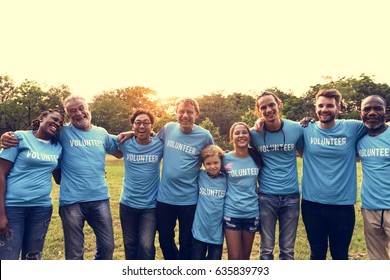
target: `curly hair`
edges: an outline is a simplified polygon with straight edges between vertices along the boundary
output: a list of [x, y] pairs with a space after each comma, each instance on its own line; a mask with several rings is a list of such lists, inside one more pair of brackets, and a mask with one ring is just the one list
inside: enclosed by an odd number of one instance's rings
[[[41, 119], [46, 117], [51, 113], [55, 113], [53, 112], [59, 113], [62, 117], [62, 119], [64, 119], [64, 115], [60, 110], [56, 109], [49, 109], [44, 111], [38, 116], [38, 117], [33, 120], [27, 130], [31, 130], [36, 131], [39, 129], [40, 125]], [[56, 133], [51, 139], [54, 144], [57, 144], [58, 142], [57, 134]]]

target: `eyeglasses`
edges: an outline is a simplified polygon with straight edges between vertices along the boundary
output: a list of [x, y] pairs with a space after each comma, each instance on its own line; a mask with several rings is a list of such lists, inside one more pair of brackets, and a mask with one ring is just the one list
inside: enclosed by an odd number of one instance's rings
[[133, 125], [137, 126], [141, 126], [142, 123], [145, 127], [151, 125], [151, 122], [149, 121], [144, 121], [138, 120], [134, 122]]
[[182, 116], [182, 115], [187, 114], [189, 116], [191, 116], [195, 114], [195, 112], [193, 111], [189, 111], [179, 110], [177, 113]]

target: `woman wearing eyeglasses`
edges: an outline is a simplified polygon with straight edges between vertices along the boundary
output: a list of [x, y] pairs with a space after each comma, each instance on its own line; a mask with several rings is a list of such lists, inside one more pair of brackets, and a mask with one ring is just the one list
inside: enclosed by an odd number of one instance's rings
[[[195, 120], [200, 114], [199, 105], [195, 99], [191, 98], [181, 98], [176, 101], [176, 112], [177, 122], [170, 122], [164, 125], [155, 137], [164, 142], [164, 160], [157, 197], [157, 229], [159, 233], [159, 240], [161, 249], [166, 260], [174, 260], [178, 259], [187, 260], [191, 258], [191, 254], [193, 237], [191, 232], [198, 196], [198, 187], [197, 180], [202, 164], [200, 157], [201, 150], [207, 145], [214, 143], [211, 133], [207, 130], [195, 124]], [[131, 133], [126, 132], [118, 135], [118, 140], [122, 143], [131, 137]], [[179, 222], [179, 249], [176, 244], [175, 239], [175, 229], [177, 221]]]
[[279, 111], [282, 107], [282, 102], [275, 94], [268, 92], [264, 92], [257, 98], [256, 105], [256, 113], [264, 122], [264, 126], [261, 132], [251, 130], [252, 141], [254, 146], [263, 158], [264, 165], [260, 172], [259, 181], [259, 202], [260, 208], [261, 230], [260, 259], [265, 260], [270, 260], [274, 259], [275, 235], [276, 224], [279, 220], [279, 244], [280, 250], [279, 259], [284, 260], [294, 260], [294, 249], [299, 216], [300, 202], [300, 198], [298, 182], [297, 161], [297, 151], [303, 147], [302, 131], [303, 129], [300, 124], [280, 117]]
[[157, 191], [160, 180], [160, 164], [163, 154], [163, 143], [159, 138], [150, 136], [152, 130], [155, 122], [155, 116], [150, 112], [142, 109], [138, 109], [131, 115], [130, 120], [135, 136], [130, 139], [119, 146], [124, 156], [124, 164], [125, 168], [124, 172], [123, 187], [120, 199], [120, 217], [122, 229], [126, 260], [153, 260], [155, 257], [155, 248], [154, 243], [156, 231], [156, 215]]

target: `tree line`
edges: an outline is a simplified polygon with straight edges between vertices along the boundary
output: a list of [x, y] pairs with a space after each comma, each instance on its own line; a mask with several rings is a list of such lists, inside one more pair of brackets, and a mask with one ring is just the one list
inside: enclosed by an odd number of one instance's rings
[[[91, 104], [92, 110], [92, 124], [106, 128], [109, 133], [116, 134], [131, 129], [129, 122], [129, 117], [136, 108], [144, 108], [153, 112], [157, 118], [155, 128], [156, 132], [167, 122], [177, 120], [174, 114], [176, 98], [161, 99], [157, 98], [157, 92], [149, 88], [140, 86], [129, 86], [129, 87], [105, 91], [98, 95], [94, 96]], [[314, 104], [314, 96], [321, 88], [337, 88], [343, 96], [342, 109], [339, 118], [348, 119], [360, 119], [359, 114], [361, 100], [370, 95], [380, 95], [387, 100], [389, 111], [390, 95], [390, 87], [385, 83], [376, 83], [373, 76], [362, 74], [358, 77], [344, 77], [334, 80], [330, 77], [324, 77], [324, 83], [311, 86], [307, 92], [296, 95], [291, 92], [284, 92], [276, 87], [265, 89], [278, 95], [283, 102], [281, 113], [284, 118], [298, 121], [307, 116], [315, 117]], [[16, 85], [10, 76], [0, 76], [0, 133], [26, 129], [34, 118], [38, 116], [43, 110], [50, 108], [57, 108], [63, 111], [62, 100], [72, 93], [67, 85], [53, 86], [46, 90], [36, 81], [25, 80], [20, 85]], [[196, 122], [211, 132], [217, 144], [225, 149], [229, 149], [228, 137], [230, 126], [237, 121], [243, 121], [252, 126], [257, 118], [255, 114], [255, 107], [256, 97], [261, 92], [239, 93], [238, 92], [227, 94], [223, 91], [210, 93], [196, 98], [200, 106], [201, 113]]]

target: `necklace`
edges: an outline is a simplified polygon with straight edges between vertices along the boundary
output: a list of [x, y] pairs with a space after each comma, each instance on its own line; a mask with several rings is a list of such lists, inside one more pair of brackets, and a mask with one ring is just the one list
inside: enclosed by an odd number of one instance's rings
[[283, 147], [285, 144], [285, 134], [283, 130], [284, 124], [283, 120], [281, 120], [281, 126], [279, 127], [280, 128], [274, 131], [271, 131], [267, 130], [266, 126], [264, 124], [264, 131], [263, 138], [265, 147], [266, 145], [266, 132], [268, 131], [272, 133], [275, 133], [281, 131], [283, 136]]

